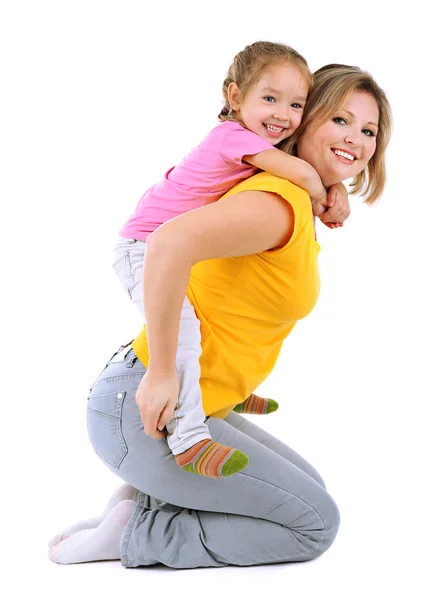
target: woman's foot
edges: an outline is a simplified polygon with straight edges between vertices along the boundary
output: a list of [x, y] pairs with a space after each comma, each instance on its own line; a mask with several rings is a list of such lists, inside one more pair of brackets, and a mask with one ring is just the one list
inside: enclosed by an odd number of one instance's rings
[[124, 531], [132, 513], [136, 505], [135, 501], [127, 499], [120, 502], [113, 508], [96, 528], [85, 529], [78, 531], [50, 548], [49, 552], [49, 556], [52, 561], [61, 564], [68, 564], [107, 560], [116, 560], [120, 559], [120, 551], [121, 543]]
[[128, 484], [123, 484], [112, 495], [102, 515], [86, 520], [80, 521], [72, 525], [53, 537], [49, 542], [48, 547], [51, 548], [75, 533], [83, 530], [94, 529], [98, 527], [114, 507], [125, 499], [134, 500], [137, 492], [137, 490]]
[[237, 405], [233, 410], [240, 414], [268, 414], [273, 412], [277, 410], [279, 406], [277, 402], [273, 399], [260, 397], [255, 394], [251, 394], [243, 403]]

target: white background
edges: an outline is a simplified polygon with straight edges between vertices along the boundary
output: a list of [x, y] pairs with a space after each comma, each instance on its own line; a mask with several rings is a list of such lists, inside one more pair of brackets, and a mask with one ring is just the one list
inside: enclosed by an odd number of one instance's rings
[[[255, 598], [258, 594], [296, 599], [421, 598], [420, 553], [422, 531], [421, 446], [421, 251], [421, 112], [421, 30], [414, 2], [305, 3], [274, 1], [228, 2], [34, 1], [1, 2], [0, 24], [1, 102], [0, 161], [2, 290], [1, 295], [3, 509], [2, 570], [10, 579], [13, 599], [36, 591], [45, 598], [153, 596]], [[318, 224], [322, 291], [316, 310], [294, 330], [284, 347], [276, 369], [258, 391], [280, 400], [280, 411], [275, 415], [253, 419], [304, 455], [320, 471], [341, 510], [342, 524], [334, 545], [320, 560], [304, 564], [238, 569], [174, 571], [165, 568], [125, 570], [116, 562], [63, 567], [48, 562], [47, 539], [72, 521], [98, 514], [119, 481], [104, 468], [90, 446], [85, 427], [85, 405], [89, 387], [117, 346], [135, 336], [141, 325], [136, 311], [121, 290], [109, 263], [116, 234], [143, 192], [205, 136], [214, 125], [221, 106], [221, 84], [234, 55], [247, 44], [260, 39], [289, 43], [306, 57], [312, 70], [330, 62], [354, 64], [370, 71], [391, 99], [396, 127], [388, 155], [388, 186], [377, 208], [368, 208], [352, 197], [352, 214], [343, 229], [332, 231]]]

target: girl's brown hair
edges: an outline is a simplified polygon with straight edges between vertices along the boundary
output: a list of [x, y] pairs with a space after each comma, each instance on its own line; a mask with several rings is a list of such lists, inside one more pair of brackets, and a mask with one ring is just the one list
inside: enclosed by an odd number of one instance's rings
[[301, 124], [291, 137], [281, 143], [279, 147], [286, 152], [296, 155], [296, 143], [310, 126], [312, 131], [336, 115], [336, 113], [350, 96], [355, 92], [365, 92], [374, 97], [379, 109], [379, 120], [376, 141], [376, 150], [365, 169], [355, 177], [352, 183], [351, 193], [358, 194], [365, 197], [365, 203], [372, 204], [382, 195], [386, 180], [385, 152], [391, 135], [392, 121], [391, 108], [385, 93], [378, 85], [370, 74], [356, 67], [338, 64], [331, 64], [323, 67], [314, 73], [314, 83], [307, 100]]
[[274, 64], [280, 62], [287, 62], [298, 67], [306, 78], [310, 87], [313, 81], [313, 76], [309, 69], [306, 61], [299, 53], [289, 46], [277, 43], [262, 41], [258, 41], [246, 47], [236, 55], [224, 81], [222, 86], [222, 90], [225, 104], [218, 116], [219, 121], [231, 120], [230, 107], [228, 99], [228, 86], [233, 82], [236, 84], [243, 99], [249, 91], [257, 82], [265, 69]]

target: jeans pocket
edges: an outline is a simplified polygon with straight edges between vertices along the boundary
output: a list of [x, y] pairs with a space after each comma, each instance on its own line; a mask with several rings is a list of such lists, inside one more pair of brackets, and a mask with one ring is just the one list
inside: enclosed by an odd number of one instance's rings
[[129, 451], [122, 432], [122, 413], [123, 403], [126, 393], [123, 391], [109, 393], [97, 395], [98, 394], [90, 395], [87, 408], [87, 424], [88, 434], [92, 445], [95, 451], [101, 459], [114, 468], [118, 468]]
[[129, 254], [128, 250], [123, 252], [115, 252], [112, 261], [112, 267], [115, 271], [120, 278], [120, 273], [128, 271], [130, 266], [129, 258]]

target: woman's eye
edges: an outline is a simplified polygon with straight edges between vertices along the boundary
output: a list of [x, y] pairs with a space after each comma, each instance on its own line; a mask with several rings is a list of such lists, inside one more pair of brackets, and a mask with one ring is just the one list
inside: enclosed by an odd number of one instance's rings
[[265, 100], [272, 103], [276, 101], [274, 97], [270, 96], [267, 96], [263, 98], [265, 99]]
[[371, 130], [367, 129], [363, 129], [362, 131], [366, 136], [370, 137], [374, 137], [376, 134]]
[[333, 118], [333, 121], [338, 124], [346, 124], [346, 120], [344, 118], [340, 117], [337, 117]]

